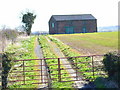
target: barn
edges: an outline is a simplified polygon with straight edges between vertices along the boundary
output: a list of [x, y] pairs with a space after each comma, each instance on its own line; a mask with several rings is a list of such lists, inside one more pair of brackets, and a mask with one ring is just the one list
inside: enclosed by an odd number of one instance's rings
[[97, 32], [97, 20], [93, 15], [89, 14], [80, 14], [78, 15], [52, 15], [49, 21], [49, 34], [66, 34], [81, 33], [88, 33]]

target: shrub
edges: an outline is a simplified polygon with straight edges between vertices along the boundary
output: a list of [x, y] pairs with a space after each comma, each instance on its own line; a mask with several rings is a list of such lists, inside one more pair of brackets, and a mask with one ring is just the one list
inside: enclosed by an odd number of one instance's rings
[[2, 88], [6, 88], [7, 86], [7, 82], [8, 84], [7, 80], [9, 72], [13, 64], [13, 60], [15, 59], [13, 56], [14, 53], [5, 52], [2, 56], [2, 76], [3, 74], [2, 79]]
[[1, 31], [1, 32], [3, 36], [4, 37], [8, 40], [11, 40], [13, 43], [17, 37], [18, 33], [16, 30], [6, 29], [4, 30]]
[[120, 54], [116, 52], [109, 52], [111, 53], [107, 53], [104, 57], [103, 62], [105, 67], [105, 71], [108, 73], [109, 78], [110, 78], [118, 82], [119, 82], [119, 84], [120, 87], [120, 83], [119, 80], [120, 82], [120, 77], [119, 79], [120, 75]]
[[0, 48], [2, 52], [4, 52], [6, 47], [9, 45], [7, 45], [9, 40], [10, 42], [11, 40], [11, 44], [14, 44], [17, 38], [18, 34], [19, 33], [15, 30], [7, 29], [2, 29], [4, 30], [0, 31], [0, 42], [1, 40], [0, 44]]

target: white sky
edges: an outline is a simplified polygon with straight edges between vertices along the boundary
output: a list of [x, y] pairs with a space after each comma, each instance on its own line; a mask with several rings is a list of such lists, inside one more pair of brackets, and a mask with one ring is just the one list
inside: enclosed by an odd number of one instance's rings
[[35, 22], [33, 26], [32, 31], [47, 31], [49, 30], [48, 26], [48, 22], [51, 16], [52, 15], [56, 15], [73, 14], [91, 14], [97, 18], [97, 25], [98, 27], [105, 26], [114, 26], [118, 24], [118, 1], [120, 0], [0, 0], [0, 26], [6, 25], [7, 26], [11, 28], [14, 28], [20, 25], [21, 25], [21, 20], [19, 17], [21, 16], [21, 12], [27, 10], [25, 9], [34, 10], [37, 15]]

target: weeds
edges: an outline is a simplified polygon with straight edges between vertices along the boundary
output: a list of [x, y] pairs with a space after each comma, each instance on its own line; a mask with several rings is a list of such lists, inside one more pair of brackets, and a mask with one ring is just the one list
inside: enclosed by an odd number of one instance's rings
[[[79, 72], [81, 72], [83, 73], [79, 75], [84, 77], [84, 79], [94, 80], [93, 79], [98, 77], [98, 75], [96, 75], [93, 77], [92, 69], [93, 68], [88, 66], [92, 66], [92, 59], [89, 57], [82, 57], [78, 58], [68, 58], [69, 61], [73, 67], [74, 68], [75, 67], [79, 68]], [[67, 45], [63, 43], [59, 40], [55, 38], [54, 38], [51, 36], [49, 36], [49, 39], [58, 45], [58, 46], [64, 54], [66, 57], [71, 57], [80, 56], [80, 54], [79, 53], [75, 51]], [[75, 64], [72, 63], [80, 63], [76, 66]], [[95, 73], [98, 71], [93, 72]], [[83, 63], [84, 62], [86, 63]]]
[[[14, 53], [14, 55], [16, 58], [16, 60], [25, 59], [32, 59], [37, 57], [35, 57], [34, 48], [34, 44], [36, 37], [32, 36], [30, 38], [20, 42], [22, 43], [18, 46], [14, 45], [15, 46], [9, 46], [7, 50], [10, 52]], [[35, 80], [31, 80], [33, 81], [24, 81], [26, 82], [24, 83], [28, 85], [20, 85], [18, 84], [22, 84], [25, 82], [21, 81], [13, 83], [9, 83], [8, 88], [36, 88], [39, 86], [37, 85], [31, 84], [39, 81]], [[23, 77], [23, 73], [13, 73], [17, 71], [22, 71], [23, 69], [22, 67], [18, 67], [16, 68], [12, 68], [11, 72], [9, 74], [9, 80], [23, 80], [24, 76]], [[32, 67], [34, 64], [35, 66], [36, 61], [24, 61], [25, 65], [26, 66], [31, 66], [31, 67], [25, 67], [25, 70], [35, 70], [35, 67]], [[24, 73], [25, 75], [25, 79], [37, 79], [40, 77], [35, 77], [34, 75], [38, 74], [35, 72], [26, 72]], [[22, 65], [23, 63], [23, 61], [18, 61], [20, 62], [15, 62], [15, 65]], [[33, 75], [32, 77], [30, 76], [26, 76], [29, 75]], [[20, 77], [14, 77], [16, 76], [22, 76]]]
[[[51, 75], [51, 78], [55, 78], [57, 79], [53, 80], [52, 84], [52, 88], [71, 88], [72, 86], [72, 82], [58, 82], [58, 78], [57, 80], [58, 76], [58, 71], [57, 70], [53, 70], [53, 69], [57, 69], [59, 67], [57, 65], [53, 65], [53, 66], [49, 64], [57, 64], [58, 62], [58, 60], [56, 59], [47, 59], [46, 61], [48, 65], [50, 70], [51, 70], [50, 73], [50, 74], [54, 74], [56, 75]], [[46, 36], [40, 36], [39, 39], [40, 44], [42, 48], [44, 56], [44, 58], [57, 58], [57, 57], [52, 51], [51, 53], [51, 48], [48, 42], [45, 37]], [[61, 73], [65, 73], [67, 74], [60, 75], [63, 77], [63, 78], [67, 76], [70, 76], [66, 73], [68, 72], [62, 70]], [[66, 78], [68, 79], [61, 79], [64, 80], [70, 80], [70, 78]], [[63, 68], [62, 64], [61, 67], [62, 68]]]

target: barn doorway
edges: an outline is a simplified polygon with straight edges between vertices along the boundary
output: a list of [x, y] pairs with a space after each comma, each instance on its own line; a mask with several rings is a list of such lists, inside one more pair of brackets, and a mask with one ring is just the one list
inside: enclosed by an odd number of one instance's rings
[[66, 34], [70, 34], [74, 33], [74, 28], [71, 26], [67, 26], [69, 27], [65, 27], [65, 32]]
[[87, 31], [86, 27], [83, 27], [82, 29], [82, 33], [87, 33]]

